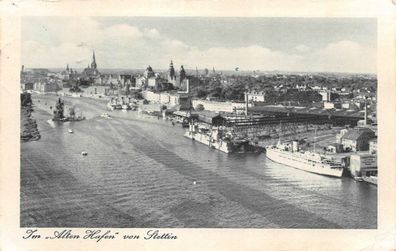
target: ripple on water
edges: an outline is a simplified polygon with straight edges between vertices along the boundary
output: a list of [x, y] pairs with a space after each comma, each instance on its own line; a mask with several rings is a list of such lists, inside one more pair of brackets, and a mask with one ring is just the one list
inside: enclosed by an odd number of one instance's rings
[[[354, 183], [348, 179], [334, 179], [304, 172], [268, 161], [264, 154], [228, 155], [182, 137], [183, 130], [172, 126], [167, 122], [155, 119], [142, 121], [128, 113], [115, 114], [111, 120], [94, 119], [89, 123], [77, 123], [73, 125], [74, 135], [65, 133], [66, 128], [52, 128], [42, 142], [22, 145], [21, 172], [21, 224], [25, 226], [32, 225], [48, 226], [52, 224], [63, 226], [130, 227], [250, 227], [269, 228], [273, 227], [292, 228], [376, 228], [376, 188]], [[80, 151], [88, 150], [88, 156], [81, 158]], [[78, 212], [81, 217], [67, 212]], [[66, 212], [60, 212], [62, 207]]]

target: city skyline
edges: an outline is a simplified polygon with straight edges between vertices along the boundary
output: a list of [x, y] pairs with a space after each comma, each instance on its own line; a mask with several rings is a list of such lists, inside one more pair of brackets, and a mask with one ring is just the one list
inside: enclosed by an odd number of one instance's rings
[[85, 18], [53, 17], [30, 17], [22, 19], [22, 63], [28, 68], [62, 68], [68, 64], [74, 68], [85, 68], [90, 61], [93, 49], [95, 51], [99, 68], [112, 69], [142, 69], [150, 65], [155, 69], [167, 69], [172, 59], [177, 69], [182, 65], [187, 69], [204, 68], [228, 71], [237, 67], [242, 71], [251, 71], [255, 70], [266, 71], [333, 72], [366, 73], [376, 73], [376, 19], [340, 19], [318, 18], [314, 19], [296, 18], [160, 18], [138, 17]]

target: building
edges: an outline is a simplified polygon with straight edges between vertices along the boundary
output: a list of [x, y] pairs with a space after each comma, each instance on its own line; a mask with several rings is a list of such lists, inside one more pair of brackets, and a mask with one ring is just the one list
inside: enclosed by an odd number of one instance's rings
[[160, 76], [154, 76], [156, 77], [151, 77], [147, 79], [147, 87], [148, 87], [155, 90], [161, 90], [161, 85], [167, 83], [167, 80], [159, 77]]
[[343, 151], [343, 145], [339, 143], [333, 143], [327, 146], [327, 151], [334, 153], [339, 153]]
[[341, 106], [342, 108], [343, 109], [350, 109], [351, 105], [350, 107], [350, 103], [346, 102], [344, 104], [343, 102]]
[[61, 89], [56, 82], [38, 82], [34, 83], [34, 91], [42, 93], [52, 92], [56, 92]]
[[337, 143], [341, 143], [342, 139], [342, 138], [348, 131], [348, 129], [341, 129], [340, 131], [336, 136], [336, 141]]
[[198, 100], [192, 100], [192, 105], [196, 110], [198, 106], [198, 105], [202, 105], [204, 109], [204, 110], [209, 111], [218, 112], [222, 112], [235, 113], [233, 112], [240, 113], [244, 113], [245, 111], [246, 104], [243, 102], [233, 102], [227, 101], [225, 102], [219, 101], [201, 100], [196, 99]]
[[157, 93], [150, 91], [143, 91], [142, 94], [143, 98], [144, 98], [148, 101], [155, 103], [162, 104], [160, 105], [165, 105], [169, 108], [177, 106], [181, 106], [177, 108], [183, 110], [188, 110], [192, 108], [191, 103], [191, 98], [189, 95], [185, 94], [177, 93], [165, 92], [161, 92]]
[[355, 154], [350, 156], [350, 161], [349, 168], [352, 176], [355, 177], [373, 176], [377, 176], [378, 169], [377, 166], [377, 156], [373, 154]]
[[95, 52], [93, 52], [92, 60], [91, 65], [88, 64], [87, 68], [85, 68], [81, 74], [83, 78], [89, 78], [93, 79], [98, 78], [100, 77], [100, 73], [97, 68], [97, 65], [95, 56]]
[[370, 140], [369, 143], [369, 152], [372, 154], [376, 154], [377, 152], [377, 139], [372, 139], [374, 140]]
[[154, 79], [158, 77], [155, 73], [150, 65], [146, 68], [146, 69], [143, 74], [143, 76], [137, 76], [134, 81], [135, 83], [135, 87], [143, 89], [147, 88], [149, 84], [149, 79], [153, 79], [150, 81], [151, 87], [153, 87], [155, 86], [157, 82], [157, 81]]
[[128, 74], [121, 74], [119, 77], [120, 81], [122, 86], [126, 86], [135, 87], [136, 81], [135, 83], [135, 79], [132, 75]]
[[149, 65], [144, 72], [143, 75], [146, 79], [153, 77], [155, 77], [155, 73], [150, 65]]
[[259, 91], [249, 91], [251, 92], [247, 92], [247, 96], [248, 102], [265, 102], [265, 92], [263, 91], [257, 92]]
[[324, 89], [318, 92], [322, 97], [322, 101], [328, 102], [333, 101], [335, 100], [337, 96], [336, 93], [334, 93], [330, 91]]
[[147, 79], [143, 76], [139, 76], [135, 78], [135, 85], [137, 88], [141, 88], [142, 89], [146, 87], [147, 85]]
[[325, 109], [341, 109], [342, 107], [341, 103], [337, 102], [327, 102], [327, 101], [323, 103]]
[[176, 79], [176, 73], [173, 65], [173, 61], [171, 60], [168, 72], [168, 82], [172, 84], [173, 84], [174, 87], [178, 87]]
[[189, 93], [190, 89], [190, 79], [186, 77], [186, 78], [183, 79], [180, 83], [179, 88], [179, 92], [184, 93]]
[[59, 78], [66, 80], [70, 80], [78, 78], [80, 75], [67, 64], [66, 69], [60, 73], [58, 75]]
[[28, 83], [22, 83], [21, 86], [21, 90], [23, 91], [27, 91], [34, 90], [34, 83], [30, 82], [26, 82]]
[[369, 150], [369, 141], [375, 138], [376, 138], [375, 132], [368, 128], [359, 128], [355, 129], [351, 129], [349, 130], [342, 136], [341, 141], [345, 150], [350, 150], [355, 152], [358, 151], [365, 151]]
[[116, 86], [120, 85], [120, 81], [118, 76], [113, 74], [109, 74], [101, 76], [101, 84], [104, 85], [112, 86], [116, 87]]

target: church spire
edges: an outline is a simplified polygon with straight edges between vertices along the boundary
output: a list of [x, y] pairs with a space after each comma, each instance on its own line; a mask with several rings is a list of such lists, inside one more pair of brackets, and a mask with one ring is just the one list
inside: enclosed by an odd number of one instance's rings
[[173, 62], [171, 59], [169, 70], [169, 79], [172, 80], [176, 78], [175, 74], [176, 76], [175, 71], [173, 66]]
[[92, 59], [91, 68], [96, 69], [97, 67], [95, 55], [95, 51], [93, 51], [93, 55]]
[[180, 81], [183, 81], [186, 77], [186, 73], [184, 69], [183, 65], [181, 65], [180, 74]]

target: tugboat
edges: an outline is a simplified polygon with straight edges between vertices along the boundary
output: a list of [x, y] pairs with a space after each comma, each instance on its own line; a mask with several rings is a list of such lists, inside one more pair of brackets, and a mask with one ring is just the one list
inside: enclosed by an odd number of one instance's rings
[[101, 117], [109, 119], [111, 118], [109, 114], [108, 113], [104, 113], [100, 115]]
[[127, 110], [131, 110], [131, 107], [127, 104], [123, 104], [122, 106], [122, 110], [127, 111]]

